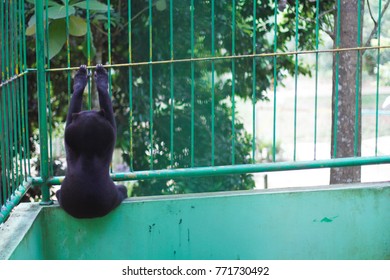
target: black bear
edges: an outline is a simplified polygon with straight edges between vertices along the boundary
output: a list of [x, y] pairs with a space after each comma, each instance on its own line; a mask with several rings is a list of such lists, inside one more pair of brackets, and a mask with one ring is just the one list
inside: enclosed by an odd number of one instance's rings
[[65, 144], [67, 164], [67, 168], [64, 180], [61, 185], [61, 189], [57, 191], [56, 196], [61, 207], [72, 216], [78, 218], [91, 218], [100, 217], [106, 215], [123, 201], [127, 196], [127, 189], [122, 185], [115, 185], [109, 174], [109, 170], [116, 139], [116, 127], [112, 105], [108, 92], [108, 76], [106, 71], [102, 65], [96, 65], [95, 79], [99, 97], [100, 111], [81, 111], [83, 94], [88, 78], [88, 73], [86, 65], [81, 65], [74, 78], [73, 92], [68, 111], [65, 130]]

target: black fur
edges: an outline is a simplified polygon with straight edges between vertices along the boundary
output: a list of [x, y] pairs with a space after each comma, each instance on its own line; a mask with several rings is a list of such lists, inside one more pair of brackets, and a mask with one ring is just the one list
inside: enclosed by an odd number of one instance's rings
[[56, 195], [60, 205], [65, 211], [74, 217], [79, 218], [92, 218], [104, 216], [120, 204], [127, 196], [127, 189], [122, 185], [115, 185], [109, 175], [109, 169], [115, 144], [116, 136], [116, 127], [112, 105], [108, 92], [108, 76], [106, 71], [102, 65], [97, 65], [95, 73], [95, 79], [99, 95], [100, 111], [81, 111], [83, 92], [88, 80], [88, 75], [86, 65], [81, 65], [74, 78], [73, 95], [70, 102], [66, 123], [65, 134], [65, 143], [67, 164], [67, 168], [65, 178], [61, 185], [61, 189], [57, 191]]

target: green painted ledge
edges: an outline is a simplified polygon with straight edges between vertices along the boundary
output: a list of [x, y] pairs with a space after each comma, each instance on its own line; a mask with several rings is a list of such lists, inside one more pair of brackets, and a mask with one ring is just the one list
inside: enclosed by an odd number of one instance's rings
[[127, 200], [106, 217], [88, 220], [78, 220], [69, 216], [57, 206], [42, 207], [37, 204], [22, 204], [17, 207], [7, 222], [0, 227], [0, 259], [390, 259], [390, 183], [373, 184], [343, 185], [334, 187], [286, 189], [152, 197], [132, 198]]

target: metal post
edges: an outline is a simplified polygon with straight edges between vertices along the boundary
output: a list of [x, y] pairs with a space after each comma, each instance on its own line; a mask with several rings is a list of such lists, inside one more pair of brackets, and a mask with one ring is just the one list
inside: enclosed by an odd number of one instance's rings
[[37, 72], [37, 82], [38, 104], [39, 131], [40, 141], [40, 173], [43, 183], [41, 186], [42, 196], [41, 205], [51, 205], [49, 185], [47, 184], [49, 167], [48, 169], [48, 148], [47, 107], [46, 96], [45, 65], [44, 23], [44, 14], [43, 9], [44, 7], [43, 0], [35, 0], [36, 22], [36, 50]]

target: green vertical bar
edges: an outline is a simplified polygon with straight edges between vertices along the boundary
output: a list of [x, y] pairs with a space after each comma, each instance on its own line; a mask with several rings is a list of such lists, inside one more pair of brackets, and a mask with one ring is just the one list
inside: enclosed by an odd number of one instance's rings
[[[21, 81], [19, 77], [16, 82], [16, 109], [18, 113], [17, 124], [18, 129], [17, 130], [17, 143], [18, 147], [19, 165], [19, 182], [18, 186], [22, 183], [23, 173], [23, 150], [24, 144], [23, 146], [22, 129], [22, 123], [23, 113], [21, 109]], [[18, 36], [17, 38], [17, 42], [19, 40]], [[17, 50], [19, 49], [18, 47]]]
[[[191, 61], [191, 167], [194, 167], [194, 160], [195, 148], [194, 146], [195, 130], [195, 81], [194, 83], [195, 77], [195, 68], [194, 61]], [[191, 28], [190, 32], [191, 40], [191, 59], [195, 58], [194, 57], [194, 46], [195, 42], [194, 33], [194, 0], [191, 0], [191, 5], [190, 9], [191, 13], [190, 17], [191, 23]]]
[[[3, 167], [4, 156], [3, 151], [3, 127], [2, 129], [3, 123], [3, 119], [1, 113], [0, 115], [0, 163], [0, 167], [2, 171], [4, 170]], [[1, 172], [0, 173], [0, 202], [0, 208], [1, 208], [5, 201], [5, 193], [3, 190], [4, 185], [5, 187], [4, 181], [4, 177], [3, 172]], [[3, 110], [1, 96], [2, 98], [2, 78], [1, 73], [0, 74], [0, 112], [4, 111]], [[2, 23], [3, 19], [3, 1], [0, 1], [0, 20]], [[0, 60], [0, 70], [1, 72], [2, 65], [3, 65], [3, 61], [2, 60]], [[0, 59], [1, 59], [2, 59], [2, 51], [0, 48]], [[0, 44], [2, 44], [2, 36], [0, 36]], [[1, 34], [4, 33], [3, 31]]]
[[[1, 140], [0, 144], [1, 146], [1, 166], [2, 170], [1, 175], [2, 185], [3, 203], [5, 203], [7, 198], [6, 188], [7, 184], [7, 173], [5, 160], [7, 156], [6, 151], [6, 142], [7, 132], [6, 128], [5, 107], [6, 107], [5, 102], [5, 85], [3, 85], [0, 91], [0, 126], [1, 132], [0, 130]], [[1, 73], [0, 77], [1, 82], [5, 80], [5, 51], [4, 47], [5, 45], [4, 41], [6, 40], [4, 36], [5, 32], [1, 32], [1, 51], [0, 49], [1, 55]], [[1, 28], [0, 30], [4, 30], [4, 13], [5, 5], [3, 1], [0, 1], [0, 20]]]
[[111, 56], [111, 5], [110, 0], [107, 0], [107, 4], [108, 8], [107, 13], [107, 19], [108, 37], [108, 61], [111, 66], [112, 59]]
[[[6, 181], [4, 185], [4, 190], [7, 194], [11, 193], [9, 189], [12, 183], [10, 172], [11, 167], [10, 166], [10, 151], [9, 130], [9, 126], [8, 122], [9, 120], [8, 115], [9, 107], [7, 104], [7, 100], [8, 84], [3, 87], [2, 94], [2, 100], [3, 108], [2, 106], [3, 120], [4, 124], [3, 128], [4, 140], [3, 138], [4, 144], [4, 158], [6, 159], [2, 159], [2, 162], [4, 166], [3, 171], [5, 173]], [[2, 62], [3, 64], [7, 64], [3, 67], [3, 81], [7, 80], [7, 78], [5, 70], [8, 66], [7, 62], [3, 63], [4, 61], [3, 59]], [[7, 17], [8, 15], [6, 12], [5, 16]], [[5, 42], [3, 40], [3, 46]], [[4, 7], [7, 8], [7, 6]]]
[[[295, 66], [294, 73], [295, 83], [294, 92], [295, 90], [294, 99], [294, 140], [293, 157], [294, 162], [296, 159], [297, 136], [297, 111], [298, 91], [298, 62], [299, 64], [298, 54], [295, 54]], [[295, 3], [295, 49], [296, 53], [298, 51], [299, 37], [299, 4], [298, 0], [296, 0]]]
[[[133, 162], [134, 162], [133, 147], [133, 75], [132, 66], [130, 66], [129, 69], [129, 147], [130, 167], [130, 171], [134, 171]], [[131, 18], [132, 14], [132, 4], [131, 0], [128, 0], [128, 44], [129, 48], [128, 52], [129, 56], [128, 58], [130, 65], [132, 62], [132, 22]]]
[[[30, 157], [31, 158], [30, 154], [29, 141], [29, 128], [28, 107], [28, 97], [27, 93], [28, 89], [27, 79], [27, 75], [24, 75], [23, 78], [24, 91], [23, 93], [24, 101], [25, 119], [24, 118], [26, 130], [25, 136], [27, 145], [26, 146], [27, 159], [28, 173], [31, 177]], [[23, 36], [22, 34], [23, 50], [23, 71], [27, 71], [27, 49], [26, 40], [23, 38], [26, 38], [26, 29], [25, 18], [26, 17], [22, 16], [22, 30]], [[24, 3], [22, 6], [22, 15], [25, 15]]]
[[[18, 80], [13, 80], [10, 85], [11, 93], [11, 99], [12, 113], [10, 118], [11, 120], [12, 137], [13, 155], [14, 157], [11, 158], [13, 167], [12, 171], [14, 183], [12, 190], [13, 194], [19, 183], [18, 176], [19, 170], [18, 163], [19, 149], [17, 133], [18, 128], [17, 115], [17, 101], [16, 103], [17, 89], [16, 85]], [[10, 48], [10, 75], [13, 79], [16, 75], [15, 71], [16, 67], [15, 62], [16, 62], [15, 49], [15, 45], [17, 40], [15, 37], [16, 26], [15, 25], [15, 1], [10, 1], [10, 20], [9, 24]]]
[[[3, 99], [4, 95], [3, 88], [3, 84], [0, 89], [0, 146], [0, 151], [1, 161], [0, 159], [1, 167], [1, 182], [2, 202], [0, 206], [6, 201], [6, 190], [5, 192], [6, 184], [6, 177], [5, 156], [6, 158], [5, 151], [5, 137], [6, 133], [3, 127], [3, 123], [5, 120], [2, 113], [5, 111], [4, 106]], [[4, 33], [6, 32], [1, 32], [1, 42], [0, 55], [1, 63], [0, 84], [2, 84], [4, 77]], [[4, 30], [4, 2], [0, 0], [0, 30]]]
[[[91, 66], [91, 35], [92, 37], [91, 31], [90, 12], [90, 0], [88, 0], [86, 1], [86, 5], [87, 11], [86, 9], [87, 23], [87, 60], [88, 66]], [[91, 110], [92, 106], [92, 99], [91, 82], [91, 78], [88, 78], [88, 109]]]
[[[2, 172], [0, 173], [1, 179], [0, 177], [1, 189], [1, 194], [2, 194], [0, 198], [1, 203], [0, 204], [0, 208], [5, 203], [6, 199], [6, 194], [5, 189], [6, 183], [6, 179], [5, 172], [6, 174], [5, 166], [4, 162], [5, 164], [4, 157], [5, 159], [4, 139], [5, 133], [3, 127], [3, 117], [1, 113], [0, 116], [0, 160], [1, 168]], [[2, 98], [3, 92], [1, 86], [0, 91], [0, 111], [2, 112], [4, 109]], [[0, 1], [0, 13], [2, 13], [3, 5], [2, 1], [1, 3]], [[0, 84], [2, 81], [2, 79], [0, 79]]]
[[173, 64], [174, 56], [173, 25], [173, 0], [170, 0], [170, 6], [169, 10], [170, 16], [170, 58], [172, 61], [170, 65], [170, 103], [171, 101], [170, 108], [170, 165], [172, 169], [174, 166], [174, 110], [175, 106], [174, 87], [174, 62]]
[[22, 77], [19, 81], [19, 92], [18, 99], [19, 103], [18, 110], [20, 112], [19, 123], [19, 131], [20, 153], [20, 172], [21, 177], [25, 180], [27, 179], [27, 159], [26, 148], [27, 144], [25, 140], [25, 132], [26, 130], [24, 125], [26, 121], [24, 121], [26, 113], [24, 109], [24, 99], [23, 92], [24, 86], [23, 84], [24, 82]]
[[[107, 8], [108, 6], [107, 13], [107, 18], [108, 38], [108, 63], [110, 66], [112, 65], [111, 48], [111, 4], [110, 0], [107, 0]], [[112, 68], [110, 67], [110, 68], [106, 69], [108, 70], [108, 92], [110, 97], [112, 98]], [[112, 174], [113, 170], [113, 166], [111, 161], [110, 167], [110, 171]]]
[[[49, 127], [49, 160], [48, 162], [49, 166], [49, 176], [53, 176], [54, 172], [53, 168], [53, 164], [52, 133], [52, 111], [50, 99], [51, 99], [51, 75], [49, 71], [47, 74], [46, 72], [47, 78], [47, 99]], [[49, 10], [48, 0], [46, 0], [45, 19], [46, 41], [45, 39], [46, 44], [47, 56], [47, 67], [49, 70], [51, 65], [50, 62], [50, 54], [49, 43], [50, 39], [49, 32], [49, 15], [48, 8]]]
[[[214, 60], [212, 60], [211, 65], [211, 96], [212, 94], [211, 114], [211, 165], [214, 166], [215, 164], [215, 64]], [[212, 57], [215, 57], [215, 1], [213, 0], [211, 2], [211, 53]]]
[[35, 0], [36, 20], [36, 50], [37, 72], [38, 103], [39, 127], [40, 149], [41, 158], [40, 167], [40, 175], [45, 183], [41, 186], [42, 194], [42, 204], [51, 204], [49, 187], [46, 182], [48, 178], [48, 156], [47, 113], [46, 108], [47, 110], [45, 87], [46, 83], [45, 78], [45, 61], [44, 63], [45, 55], [44, 30], [43, 17], [44, 19], [43, 8], [43, 0]]
[[[355, 125], [354, 146], [354, 156], [356, 157], [358, 156], [359, 130], [359, 120], [360, 110], [359, 106], [360, 100], [359, 101], [360, 95], [360, 82], [361, 56], [361, 52], [359, 49], [357, 52], [357, 57], [356, 78], [356, 84], [355, 105]], [[358, 12], [358, 23], [357, 46], [361, 48], [361, 29], [362, 25], [361, 24], [361, 2], [362, 1], [358, 0], [358, 8], [357, 6]], [[377, 111], [375, 112], [378, 112], [378, 108], [377, 106]]]
[[[107, 0], [108, 11], [107, 12], [107, 16], [108, 38], [108, 61], [109, 65], [112, 65], [112, 60], [111, 41], [111, 5], [110, 0]], [[111, 72], [112, 68], [109, 68], [108, 74], [109, 80], [109, 96], [112, 97], [112, 76]]]
[[[22, 76], [19, 80], [19, 95], [18, 99], [19, 101], [19, 105], [18, 112], [20, 112], [19, 122], [20, 132], [19, 140], [21, 144], [21, 160], [20, 164], [22, 172], [21, 174], [26, 181], [27, 177], [27, 167], [26, 152], [26, 148], [27, 144], [25, 136], [25, 116], [26, 112], [24, 109], [24, 81]], [[23, 34], [22, 21], [22, 17], [24, 17], [24, 13], [22, 13], [22, 8], [21, 8], [23, 4], [22, 0], [18, 0], [18, 9], [17, 15], [18, 13], [17, 28], [18, 35], [17, 37], [19, 42], [18, 47], [18, 73], [23, 73], [23, 43], [22, 43], [24, 39]]]
[[[1, 38], [0, 55], [1, 62], [0, 66], [1, 66], [0, 72], [1, 70], [0, 77], [0, 81], [1, 85], [4, 79], [4, 36], [5, 32], [1, 32], [0, 34]], [[5, 10], [4, 4], [5, 6], [4, 1], [0, 1], [0, 30], [4, 30], [4, 13], [5, 15], [4, 8]]]
[[316, 160], [317, 150], [317, 140], [318, 110], [318, 86], [319, 56], [319, 52], [318, 54], [319, 46], [319, 0], [316, 0], [316, 27], [315, 31], [316, 35], [316, 41], [315, 46], [316, 50], [315, 67], [315, 99], [314, 110], [315, 108], [314, 115], [314, 160]]
[[[333, 142], [334, 140], [333, 147], [333, 158], [337, 158], [337, 142], [338, 126], [337, 121], [338, 123], [338, 110], [339, 84], [339, 76], [338, 72], [339, 66], [339, 52], [336, 52], [335, 56], [336, 60], [335, 67], [336, 67], [335, 72], [336, 70], [335, 85], [335, 95], [333, 123], [334, 121], [334, 132], [333, 130], [334, 135]], [[336, 48], [340, 48], [340, 0], [338, 0], [337, 3], [337, 18], [336, 37]]]
[[[232, 70], [232, 100], [232, 165], [236, 164], [235, 163], [235, 60], [233, 57], [231, 66]], [[232, 0], [232, 56], [236, 55], [235, 54], [235, 42], [236, 22], [236, 1]]]
[[[21, 109], [20, 89], [21, 85], [21, 79], [17, 78], [15, 82], [16, 92], [15, 96], [16, 104], [16, 112], [18, 113], [17, 122], [17, 146], [19, 161], [19, 163], [17, 163], [19, 171], [18, 178], [17, 183], [18, 181], [18, 187], [22, 183], [23, 177], [23, 154], [22, 150], [23, 146], [22, 129], [22, 124], [21, 119], [22, 121], [23, 115]], [[20, 12], [18, 12], [18, 4], [19, 0], [15, 0], [14, 3], [14, 42], [15, 60], [14, 69], [15, 75], [20, 74], [19, 70], [19, 62], [20, 58], [19, 53], [19, 47], [21, 43], [19, 33], [20, 29], [19, 20], [20, 16]]]
[[[377, 63], [376, 88], [376, 117], [375, 138], [375, 156], [379, 155], [378, 154], [378, 150], [379, 122], [379, 94], [380, 74], [380, 63], [381, 61], [380, 50], [378, 47], [377, 52], [377, 60], [376, 65]], [[382, 18], [381, 14], [382, 10], [382, 0], [379, 0], [378, 15], [378, 19], [377, 40], [377, 46], [380, 47], [381, 45], [381, 24]]]
[[[252, 111], [252, 163], [255, 163], [256, 140], [256, 102], [257, 104], [256, 95], [256, 58], [254, 57], [252, 61], [252, 106], [253, 104]], [[257, 26], [256, 22], [257, 20], [257, 16], [256, 11], [257, 5], [256, 0], [253, 0], [253, 22], [252, 47], [252, 51], [254, 55], [256, 54]]]
[[[4, 45], [5, 37], [4, 39], [5, 32], [1, 32], [0, 34], [1, 38], [0, 52], [1, 56], [1, 62], [0, 66], [1, 66], [0, 72], [1, 71], [0, 76], [1, 84], [4, 80], [4, 70], [5, 62], [4, 55], [5, 57], [4, 50]], [[4, 30], [4, 18], [5, 14], [4, 9], [5, 9], [4, 5], [5, 5], [3, 1], [0, 1], [0, 30]]]
[[69, 1], [65, 1], [65, 6], [66, 18], [65, 16], [66, 22], [66, 40], [67, 60], [67, 69], [68, 67], [67, 74], [67, 85], [68, 93], [67, 91], [68, 97], [68, 102], [70, 102], [71, 94], [71, 77], [69, 67], [70, 69], [70, 59], [71, 61], [70, 52], [70, 43], [69, 24]]
[[[274, 94], [273, 115], [273, 139], [272, 158], [274, 163], [276, 160], [276, 125], [277, 121], [276, 117], [277, 117], [276, 111], [277, 97], [277, 56], [275, 55], [274, 54], [273, 58], [274, 90]], [[278, 5], [277, 1], [275, 1], [274, 14], [274, 53], [278, 52], [277, 51], [278, 28], [277, 23], [278, 23], [277, 19], [278, 11]]]
[[[9, 81], [7, 88], [7, 98], [8, 96], [7, 102], [8, 118], [9, 140], [9, 154], [10, 152], [9, 163], [10, 181], [12, 182], [10, 185], [10, 195], [15, 186], [14, 171], [14, 164], [13, 159], [15, 155], [14, 145], [13, 122], [13, 114], [14, 112], [12, 104], [13, 104], [13, 81]], [[13, 48], [11, 45], [13, 39], [11, 35], [11, 32], [7, 32], [6, 46], [7, 66], [7, 71], [6, 69], [8, 79], [12, 79], [12, 69], [13, 71], [12, 62], [12, 54]], [[6, 30], [10, 30], [12, 28], [11, 23], [11, 1], [8, 5], [8, 16], [6, 19]]]
[[86, 8], [87, 26], [87, 61], [89, 67], [91, 64], [91, 30], [90, 13], [90, 0], [86, 0]]
[[[20, 78], [18, 78], [14, 81], [15, 91], [14, 99], [15, 105], [15, 114], [14, 112], [15, 120], [15, 125], [14, 129], [16, 138], [15, 136], [16, 142], [15, 140], [17, 155], [16, 153], [16, 162], [17, 186], [19, 186], [22, 182], [22, 166], [23, 162], [22, 160], [21, 129], [21, 119], [22, 117], [20, 109]], [[13, 11], [14, 9], [13, 16], [13, 25], [14, 31], [13, 36], [14, 46], [14, 75], [19, 75], [19, 61], [18, 52], [19, 48], [18, 45], [19, 41], [18, 32], [18, 19], [17, 4], [18, 0], [14, 0]]]
[[[13, 193], [19, 183], [17, 179], [18, 169], [18, 156], [17, 131], [17, 120], [16, 113], [17, 109], [16, 104], [16, 93], [15, 80], [10, 83], [10, 100], [9, 98], [11, 108], [10, 119], [10, 129], [11, 129], [10, 133], [12, 154], [11, 161], [11, 169], [13, 179], [12, 192]], [[11, 72], [11, 77], [15, 76], [13, 72], [14, 65], [13, 60], [14, 62], [13, 51], [11, 51], [12, 55], [11, 56], [11, 62], [10, 66]], [[10, 33], [11, 45], [11, 49], [14, 50], [13, 43], [14, 37]]]
[[[154, 146], [153, 139], [153, 69], [152, 64], [149, 64], [149, 98], [150, 106], [149, 111], [150, 125], [150, 169], [153, 170], [154, 153], [153, 144]], [[152, 44], [153, 40], [152, 35], [152, 13], [153, 1], [149, 0], [149, 62], [152, 62], [153, 56], [153, 48]]]

